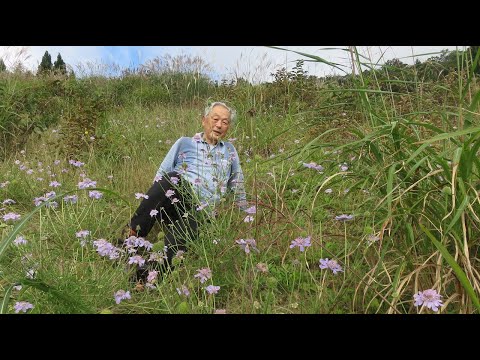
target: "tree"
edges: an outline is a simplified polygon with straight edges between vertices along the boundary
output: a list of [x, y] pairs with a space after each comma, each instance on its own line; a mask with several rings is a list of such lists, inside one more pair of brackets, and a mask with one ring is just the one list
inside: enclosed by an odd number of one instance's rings
[[2, 72], [6, 71], [6, 66], [3, 60], [3, 59], [0, 58], [0, 72]]
[[52, 71], [53, 65], [52, 67], [51, 55], [46, 51], [42, 58], [42, 59], [37, 71], [37, 75], [41, 75], [50, 73]]
[[59, 73], [63, 75], [66, 75], [67, 71], [66, 66], [66, 64], [63, 60], [60, 54], [59, 52], [57, 58], [53, 66], [53, 70], [55, 73]]

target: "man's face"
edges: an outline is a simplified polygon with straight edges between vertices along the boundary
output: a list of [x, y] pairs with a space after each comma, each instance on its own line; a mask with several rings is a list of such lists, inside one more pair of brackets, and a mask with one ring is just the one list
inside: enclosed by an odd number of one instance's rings
[[212, 110], [208, 116], [202, 118], [202, 123], [203, 127], [205, 136], [205, 140], [210, 144], [215, 145], [221, 139], [225, 136], [229, 128], [230, 124], [230, 112], [222, 106], [218, 105], [212, 108]]

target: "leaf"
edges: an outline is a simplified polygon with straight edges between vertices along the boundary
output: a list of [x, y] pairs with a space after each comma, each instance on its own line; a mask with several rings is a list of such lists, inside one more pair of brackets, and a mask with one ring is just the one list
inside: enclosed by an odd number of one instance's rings
[[420, 143], [429, 144], [438, 141], [457, 137], [473, 133], [478, 132], [480, 131], [480, 127], [471, 127], [473, 128], [469, 128], [461, 130], [455, 132], [445, 133], [435, 136], [429, 139], [417, 142], [415, 143], [418, 144], [422, 144]]
[[177, 307], [177, 311], [181, 314], [186, 314], [190, 312], [190, 310], [187, 302], [184, 301], [184, 302], [179, 303]]
[[298, 54], [312, 59], [318, 62], [324, 63], [331, 66], [336, 68], [345, 73], [347, 72], [343, 69], [338, 66], [345, 66], [340, 64], [330, 62], [324, 59], [317, 56], [296, 51], [278, 47], [272, 46], [267, 46], [274, 49], [275, 49], [293, 52]]
[[15, 285], [10, 285], [6, 290], [4, 296], [4, 297], [0, 305], [0, 314], [6, 314], [6, 313], [8, 309], [8, 304], [10, 299], [10, 295], [12, 290]]

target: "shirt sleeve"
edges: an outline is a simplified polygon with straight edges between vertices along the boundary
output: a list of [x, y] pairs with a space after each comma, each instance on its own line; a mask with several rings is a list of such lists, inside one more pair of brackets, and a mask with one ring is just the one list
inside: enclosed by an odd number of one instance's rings
[[174, 171], [177, 162], [178, 156], [179, 151], [182, 138], [180, 138], [174, 143], [168, 152], [156, 173], [156, 176], [160, 176], [168, 173]]
[[228, 182], [227, 187], [229, 191], [233, 192], [234, 196], [234, 200], [238, 207], [243, 210], [247, 209], [248, 205], [246, 199], [246, 195], [244, 183], [244, 177], [236, 149], [232, 146], [230, 153], [230, 157], [232, 161], [231, 166], [231, 173]]

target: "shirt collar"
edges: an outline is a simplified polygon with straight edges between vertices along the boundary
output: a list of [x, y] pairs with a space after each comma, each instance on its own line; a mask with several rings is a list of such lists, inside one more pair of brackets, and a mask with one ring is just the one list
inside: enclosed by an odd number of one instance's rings
[[[202, 132], [200, 133], [201, 139], [202, 142], [207, 144], [210, 145], [212, 144], [210, 144], [204, 140], [204, 132]], [[224, 145], [224, 141], [222, 140], [221, 139], [218, 143], [223, 146]]]

